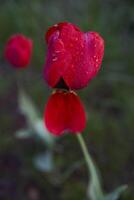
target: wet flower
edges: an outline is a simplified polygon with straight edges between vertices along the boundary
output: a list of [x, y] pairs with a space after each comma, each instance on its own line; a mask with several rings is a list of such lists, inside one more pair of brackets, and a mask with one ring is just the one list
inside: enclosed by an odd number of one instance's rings
[[[88, 85], [89, 81], [94, 77], [95, 77], [100, 68], [104, 52], [104, 42], [102, 38], [98, 33], [94, 32], [88, 32], [84, 33], [77, 27], [70, 23], [64, 22], [55, 25], [50, 28], [46, 34], [46, 41], [48, 46], [47, 55], [44, 71], [44, 77], [48, 84], [53, 88], [60, 88], [76, 89], [80, 89]], [[62, 87], [60, 86], [62, 82]]]
[[21, 34], [17, 34], [12, 36], [11, 36], [7, 42], [5, 48], [4, 55], [5, 57], [12, 66], [16, 68], [22, 68], [26, 67], [29, 63], [31, 58], [32, 50], [33, 43], [32, 45], [32, 40], [28, 38]]
[[77, 95], [77, 94], [71, 91], [66, 91], [58, 90], [52, 94], [49, 98], [45, 108], [44, 117], [45, 124], [47, 128], [52, 134], [57, 136], [61, 135], [65, 132], [70, 132], [75, 134], [82, 131], [85, 127], [86, 123], [86, 118], [84, 109], [83, 105], [80, 100], [80, 99]]

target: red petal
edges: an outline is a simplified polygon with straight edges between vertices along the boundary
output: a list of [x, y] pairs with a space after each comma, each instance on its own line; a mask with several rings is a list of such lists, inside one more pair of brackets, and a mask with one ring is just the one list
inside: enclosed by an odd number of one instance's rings
[[50, 97], [45, 108], [44, 118], [47, 129], [54, 135], [58, 136], [62, 134], [66, 131], [69, 131], [73, 133], [77, 133], [83, 131], [84, 127], [85, 129], [86, 122], [86, 118], [84, 108], [80, 100], [80, 99], [75, 93], [71, 92], [58, 91], [53, 94]]
[[[49, 28], [45, 35], [46, 42], [48, 43], [48, 41], [50, 37], [53, 33], [57, 31], [61, 31], [63, 27], [68, 27], [70, 24], [72, 27], [72, 24], [67, 22], [62, 22], [57, 24], [56, 24]], [[79, 30], [77, 26], [73, 25], [73, 27], [77, 30]]]
[[71, 62], [71, 58], [69, 53], [65, 50], [64, 45], [61, 39], [58, 39], [59, 36], [57, 32], [55, 32], [51, 37], [51, 39], [48, 45], [48, 51], [47, 55], [46, 66], [44, 70], [44, 76], [47, 81], [51, 87], [55, 87], [55, 86], [63, 75], [65, 70], [68, 66], [68, 63]]
[[67, 85], [72, 89], [80, 89], [88, 85], [89, 81], [96, 76], [100, 68], [104, 52], [104, 42], [102, 38], [98, 33], [94, 32], [87, 32], [89, 33], [85, 33], [80, 37], [78, 37], [78, 41], [74, 46], [71, 53], [72, 57], [72, 63], [67, 68], [66, 66], [66, 71], [64, 73], [63, 78]]

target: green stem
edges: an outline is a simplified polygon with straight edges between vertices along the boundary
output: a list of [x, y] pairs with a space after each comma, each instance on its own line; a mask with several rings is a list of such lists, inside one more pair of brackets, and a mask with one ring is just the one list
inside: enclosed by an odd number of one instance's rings
[[22, 89], [23, 89], [22, 80], [22, 79], [21, 75], [22, 77], [21, 73], [21, 71], [20, 73], [17, 69], [14, 75], [15, 75], [15, 78], [17, 86], [18, 91]]
[[76, 135], [79, 142], [82, 150], [83, 152], [84, 157], [87, 164], [88, 170], [90, 177], [90, 186], [89, 190], [91, 199], [94, 200], [98, 199], [99, 200], [104, 199], [103, 197], [103, 193], [101, 188], [101, 184], [100, 182], [98, 173], [95, 165], [89, 153], [84, 140], [81, 134], [82, 133], [79, 133]]

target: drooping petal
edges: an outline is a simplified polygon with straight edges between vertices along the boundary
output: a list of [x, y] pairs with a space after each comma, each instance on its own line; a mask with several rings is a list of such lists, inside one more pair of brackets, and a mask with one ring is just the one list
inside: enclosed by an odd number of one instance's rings
[[81, 102], [79, 97], [73, 92], [57, 91], [50, 96], [45, 108], [44, 117], [45, 124], [47, 128], [52, 134], [57, 136], [61, 135], [65, 132], [68, 131], [72, 133], [77, 133], [83, 131], [84, 127], [85, 129], [86, 122], [86, 118], [84, 108]]
[[21, 34], [18, 34], [11, 36], [7, 42], [5, 48], [4, 55], [5, 57], [12, 66], [16, 68], [22, 68], [26, 67], [29, 63], [31, 58], [32, 50], [32, 40], [28, 38]]
[[46, 35], [46, 37], [48, 44], [48, 48], [47, 57], [44, 70], [44, 77], [45, 79], [51, 87], [56, 87], [61, 78], [63, 79], [69, 89], [80, 89], [86, 86], [92, 78], [96, 75], [100, 68], [104, 52], [104, 42], [102, 38], [98, 33], [94, 32], [89, 32], [85, 33], [80, 31], [75, 25], [65, 22], [67, 23], [61, 23], [54, 26], [49, 29]]

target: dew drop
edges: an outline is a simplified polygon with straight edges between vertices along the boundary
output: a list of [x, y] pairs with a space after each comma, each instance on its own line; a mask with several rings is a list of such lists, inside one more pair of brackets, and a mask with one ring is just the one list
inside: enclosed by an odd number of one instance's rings
[[56, 50], [55, 53], [60, 53], [60, 51], [58, 50]]
[[59, 58], [55, 57], [51, 60], [54, 62]]
[[58, 27], [58, 24], [55, 24], [54, 27]]

